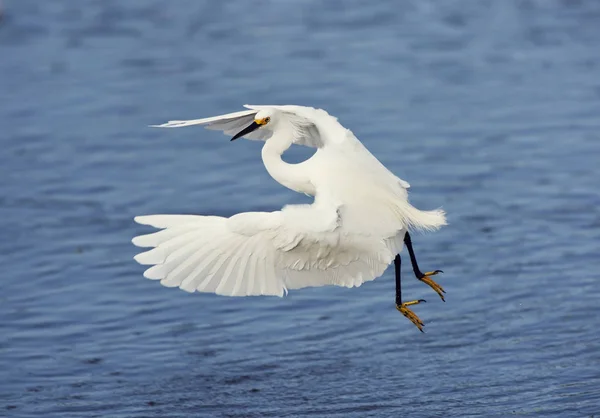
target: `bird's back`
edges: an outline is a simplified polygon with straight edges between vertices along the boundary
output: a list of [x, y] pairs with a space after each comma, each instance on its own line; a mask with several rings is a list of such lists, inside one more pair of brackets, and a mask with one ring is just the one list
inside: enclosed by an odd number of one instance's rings
[[[325, 146], [317, 151], [312, 162], [313, 180], [318, 194], [325, 195], [341, 204], [346, 222], [352, 230], [380, 235], [386, 238], [394, 236], [397, 232], [408, 228], [427, 229], [436, 229], [445, 224], [444, 212], [440, 210], [430, 211], [422, 211], [415, 208], [408, 202], [408, 192], [409, 184], [395, 175], [373, 156], [351, 131], [345, 128], [334, 118], [328, 115], [326, 128], [319, 127], [321, 134], [326, 136]], [[332, 139], [332, 135], [342, 135], [342, 138]], [[338, 127], [331, 126], [332, 119]]]

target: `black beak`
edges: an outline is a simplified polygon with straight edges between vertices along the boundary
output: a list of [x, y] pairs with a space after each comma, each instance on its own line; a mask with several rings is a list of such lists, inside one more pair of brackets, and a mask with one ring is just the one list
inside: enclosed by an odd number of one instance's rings
[[261, 125], [257, 123], [254, 120], [254, 122], [235, 135], [231, 138], [231, 142], [243, 136], [252, 132], [260, 127]]

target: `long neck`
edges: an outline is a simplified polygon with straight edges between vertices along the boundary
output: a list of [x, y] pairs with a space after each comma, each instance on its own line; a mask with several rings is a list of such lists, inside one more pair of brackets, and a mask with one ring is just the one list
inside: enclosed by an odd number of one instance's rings
[[282, 160], [281, 156], [292, 144], [293, 134], [291, 130], [283, 129], [278, 129], [278, 132], [268, 139], [262, 149], [262, 160], [269, 174], [278, 182], [289, 189], [302, 193], [314, 195], [315, 191], [308, 174], [304, 163], [296, 164], [290, 164]]

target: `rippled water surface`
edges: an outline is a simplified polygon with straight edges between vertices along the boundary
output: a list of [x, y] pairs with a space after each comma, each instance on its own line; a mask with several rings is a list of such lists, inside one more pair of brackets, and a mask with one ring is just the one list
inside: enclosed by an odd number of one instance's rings
[[[3, 0], [0, 29], [0, 205], [2, 273], [0, 299], [0, 416], [112, 417], [231, 416], [431, 417], [508, 416], [587, 417], [600, 414], [600, 49], [600, 3], [596, 1], [305, 1]], [[143, 268], [132, 261], [131, 237], [148, 230], [131, 222], [134, 215], [156, 213], [232, 214], [252, 210], [276, 210], [286, 203], [309, 201], [273, 182], [260, 162], [260, 142], [230, 141], [219, 133], [196, 128], [162, 131], [145, 126], [170, 119], [200, 117], [238, 110], [242, 104], [294, 103], [325, 108], [351, 130], [394, 172], [412, 184], [412, 203], [421, 208], [445, 207], [450, 225], [437, 233], [413, 237], [423, 268], [445, 270], [441, 281], [448, 293], [444, 304], [405, 267], [405, 294], [429, 301], [415, 309], [427, 324], [423, 335], [394, 309], [393, 271], [357, 289], [326, 288], [297, 290], [285, 298], [226, 298], [167, 289], [142, 277]], [[301, 149], [291, 151], [289, 159], [299, 161], [311, 154]]]

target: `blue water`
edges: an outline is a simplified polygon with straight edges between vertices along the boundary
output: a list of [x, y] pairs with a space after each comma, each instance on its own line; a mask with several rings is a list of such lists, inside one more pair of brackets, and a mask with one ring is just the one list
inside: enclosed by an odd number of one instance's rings
[[[0, 297], [0, 416], [31, 417], [188, 417], [330, 416], [335, 417], [500, 417], [511, 416], [584, 417], [600, 415], [600, 52], [600, 3], [592, 0], [466, 1], [307, 1], [3, 0], [0, 22], [0, 249], [2, 268]], [[243, 104], [291, 103], [325, 108], [358, 136], [392, 171], [412, 184], [411, 201], [423, 210], [444, 206], [450, 225], [434, 234], [413, 237], [422, 268], [446, 271], [439, 281], [448, 290], [446, 303], [412, 276], [405, 262], [405, 295], [429, 300], [414, 309], [427, 324], [423, 335], [394, 309], [393, 268], [381, 278], [357, 289], [323, 288], [295, 291], [285, 298], [226, 298], [167, 289], [142, 277], [143, 267], [134, 263], [131, 237], [149, 230], [132, 222], [134, 215], [160, 213], [234, 214], [241, 211], [275, 210], [288, 203], [308, 201], [271, 180], [260, 161], [260, 142], [230, 141], [219, 133], [195, 128], [168, 131], [147, 129], [148, 124], [236, 111]], [[300, 161], [311, 153], [297, 148], [287, 159]]]

